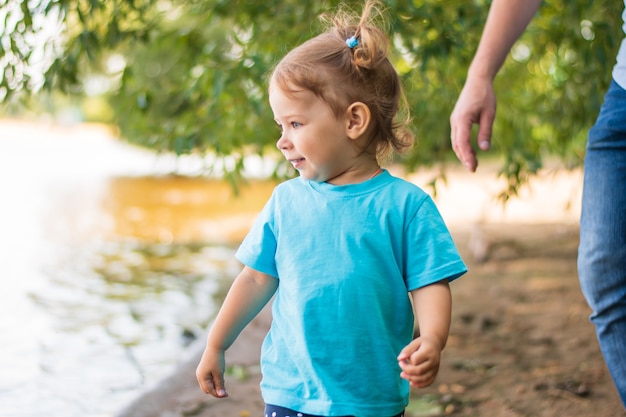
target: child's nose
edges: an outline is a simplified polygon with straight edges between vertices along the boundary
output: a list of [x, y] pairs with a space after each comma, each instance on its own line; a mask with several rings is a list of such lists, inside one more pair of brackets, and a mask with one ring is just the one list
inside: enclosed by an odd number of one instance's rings
[[279, 138], [276, 143], [276, 147], [280, 150], [283, 150], [288, 148], [289, 144], [289, 142], [284, 133], [279, 137]]

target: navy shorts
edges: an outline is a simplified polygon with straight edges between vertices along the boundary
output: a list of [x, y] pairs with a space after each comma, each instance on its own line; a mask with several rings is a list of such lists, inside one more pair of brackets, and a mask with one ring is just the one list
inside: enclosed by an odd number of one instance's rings
[[[317, 416], [301, 413], [293, 410], [278, 406], [267, 404], [265, 407], [264, 417], [325, 417], [323, 416]], [[403, 412], [392, 417], [404, 417], [404, 410]], [[353, 416], [341, 416], [344, 417], [355, 417]]]

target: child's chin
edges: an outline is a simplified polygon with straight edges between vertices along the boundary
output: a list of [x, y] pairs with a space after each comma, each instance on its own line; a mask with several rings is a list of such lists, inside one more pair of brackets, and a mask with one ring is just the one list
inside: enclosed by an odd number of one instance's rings
[[325, 182], [329, 179], [327, 178], [323, 178], [318, 175], [314, 175], [302, 171], [298, 171], [300, 177], [305, 180], [320, 183]]
[[317, 181], [317, 178], [316, 178], [311, 175], [309, 175], [301, 171], [298, 171], [300, 177], [305, 180], [312, 181]]

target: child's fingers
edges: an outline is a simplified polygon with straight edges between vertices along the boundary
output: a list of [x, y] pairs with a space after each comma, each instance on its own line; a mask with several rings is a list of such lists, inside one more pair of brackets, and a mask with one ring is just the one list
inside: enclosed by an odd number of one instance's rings
[[409, 380], [411, 386], [418, 388], [424, 388], [428, 387], [434, 383], [436, 375], [435, 373], [428, 373], [430, 374], [417, 378], [417, 377]]
[[402, 371], [400, 376], [410, 382], [412, 386], [415, 386], [421, 388], [431, 385], [435, 378], [437, 373], [437, 368], [430, 360], [416, 365], [405, 362], [400, 362], [400, 366]]
[[228, 396], [228, 393], [226, 392], [223, 377], [220, 375], [216, 377], [214, 373], [210, 373], [205, 376], [198, 376], [199, 385], [204, 392], [218, 398], [223, 398]]
[[225, 389], [223, 377], [218, 379], [214, 381], [214, 386], [215, 396], [221, 398], [228, 397], [228, 394]]
[[409, 381], [412, 386], [420, 388], [424, 388], [431, 385], [436, 378], [439, 367], [439, 362], [438, 357], [434, 351], [428, 348], [428, 345], [418, 338], [405, 347], [401, 352], [398, 357], [401, 370], [401, 377]]
[[411, 360], [412, 355], [420, 348], [421, 344], [421, 340], [422, 339], [419, 338], [415, 339], [410, 343], [402, 349], [397, 358], [397, 360], [401, 362]]
[[422, 375], [426, 373], [433, 367], [433, 363], [428, 358], [419, 356], [416, 354], [409, 360], [399, 361], [399, 365], [402, 371], [407, 374], [412, 375]]

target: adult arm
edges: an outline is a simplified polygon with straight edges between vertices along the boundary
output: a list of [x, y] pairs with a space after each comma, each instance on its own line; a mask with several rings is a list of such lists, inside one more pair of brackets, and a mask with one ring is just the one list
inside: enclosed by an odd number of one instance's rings
[[513, 45], [525, 30], [540, 6], [541, 0], [494, 0], [491, 6], [481, 39], [476, 53], [468, 70], [467, 78], [450, 118], [452, 147], [458, 158], [470, 172], [474, 172], [478, 164], [475, 151], [471, 143], [471, 131], [473, 124], [478, 124], [477, 145], [482, 150], [490, 149], [492, 129], [496, 111], [496, 99], [493, 87], [493, 81]]
[[438, 282], [418, 289], [411, 292], [420, 335], [402, 350], [398, 357], [399, 365], [402, 370], [401, 377], [408, 380], [413, 386], [423, 388], [433, 384], [439, 369], [441, 353], [447, 342], [451, 319], [451, 295], [448, 280], [443, 280]]
[[278, 279], [245, 266], [233, 283], [212, 326], [207, 339], [207, 343], [201, 359], [196, 371], [196, 376], [201, 389], [206, 393], [219, 398], [228, 396], [224, 384], [224, 377], [225, 365], [224, 354], [247, 324], [256, 316], [272, 297], [278, 286]]

